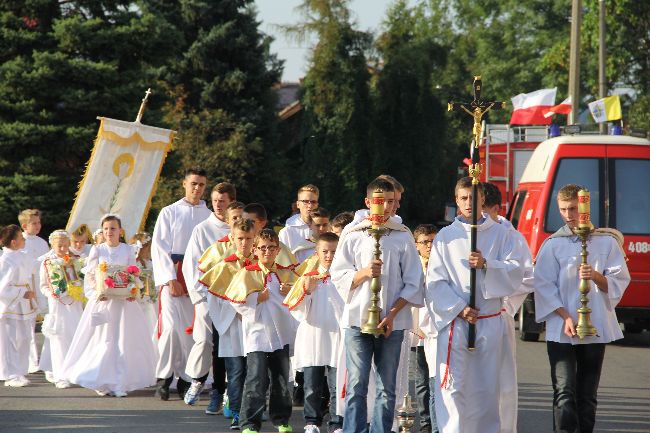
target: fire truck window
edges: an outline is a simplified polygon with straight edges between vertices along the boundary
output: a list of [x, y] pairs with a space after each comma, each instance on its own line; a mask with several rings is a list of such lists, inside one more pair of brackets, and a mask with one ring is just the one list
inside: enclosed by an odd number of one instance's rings
[[518, 223], [520, 219], [520, 216], [524, 201], [527, 195], [527, 190], [522, 190], [516, 194], [515, 202], [510, 220], [514, 228], [518, 229]]
[[584, 186], [590, 190], [592, 206], [591, 211], [591, 218], [592, 222], [596, 227], [600, 227], [600, 218], [602, 211], [602, 198], [600, 192], [600, 183], [602, 170], [600, 170], [600, 160], [595, 158], [563, 158], [559, 162], [553, 183], [553, 187], [547, 203], [547, 209], [544, 228], [547, 233], [553, 233], [563, 226], [564, 224], [558, 209], [556, 197], [558, 192], [564, 185], [572, 183]]
[[639, 187], [650, 185], [650, 160], [616, 159], [614, 165], [614, 183], [613, 188], [615, 195], [610, 194], [610, 201], [613, 201], [613, 226], [625, 234], [650, 234], [650, 191], [645, 187]]

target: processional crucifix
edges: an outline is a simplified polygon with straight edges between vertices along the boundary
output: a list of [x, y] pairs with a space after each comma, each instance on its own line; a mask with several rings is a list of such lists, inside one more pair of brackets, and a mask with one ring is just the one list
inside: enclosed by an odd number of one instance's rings
[[[478, 207], [478, 192], [479, 176], [481, 172], [479, 147], [481, 139], [482, 119], [485, 114], [492, 109], [500, 109], [505, 108], [506, 102], [490, 101], [483, 101], [481, 98], [482, 82], [480, 76], [475, 76], [473, 83], [474, 98], [471, 102], [465, 103], [448, 102], [448, 111], [453, 111], [462, 110], [472, 116], [474, 121], [473, 128], [473, 140], [470, 146], [471, 164], [469, 167], [469, 173], [472, 178], [472, 209], [470, 233], [471, 252], [477, 252], [477, 236], [478, 216], [481, 211]], [[470, 297], [468, 306], [472, 308], [476, 308], [476, 269], [472, 267], [470, 270]], [[475, 350], [476, 331], [476, 325], [470, 322], [468, 332], [468, 350], [472, 351]]]

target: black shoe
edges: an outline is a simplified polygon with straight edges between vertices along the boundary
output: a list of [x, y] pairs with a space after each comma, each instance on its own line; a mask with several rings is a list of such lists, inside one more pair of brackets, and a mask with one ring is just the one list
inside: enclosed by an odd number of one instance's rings
[[432, 430], [430, 425], [425, 425], [421, 427], [419, 431], [421, 433], [432, 433]]
[[169, 399], [169, 387], [174, 377], [172, 377], [165, 379], [157, 379], [156, 390], [154, 396], [161, 399], [161, 400], [166, 401]]
[[178, 378], [177, 384], [177, 388], [178, 394], [181, 400], [184, 400], [185, 395], [191, 384], [188, 382], [180, 378]]

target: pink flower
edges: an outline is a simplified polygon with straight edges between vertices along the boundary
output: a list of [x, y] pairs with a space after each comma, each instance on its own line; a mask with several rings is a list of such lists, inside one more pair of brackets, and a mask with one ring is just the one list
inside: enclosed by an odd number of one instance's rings
[[131, 274], [137, 275], [140, 273], [140, 269], [136, 266], [135, 265], [131, 265], [127, 267], [127, 272]]
[[115, 283], [113, 279], [109, 277], [104, 280], [105, 285], [110, 288], [114, 288], [115, 287]]

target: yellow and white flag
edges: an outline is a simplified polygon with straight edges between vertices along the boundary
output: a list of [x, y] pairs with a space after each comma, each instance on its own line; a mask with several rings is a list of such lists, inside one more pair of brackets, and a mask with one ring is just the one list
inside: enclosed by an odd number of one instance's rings
[[161, 169], [174, 137], [174, 131], [144, 125], [138, 122], [130, 122], [100, 117], [101, 121], [98, 134], [67, 225], [67, 231], [75, 230], [82, 224], [86, 224], [93, 230], [99, 228], [100, 219], [107, 213], [119, 214], [127, 237], [131, 236], [143, 228]]
[[600, 123], [613, 120], [619, 120], [622, 116], [621, 111], [620, 98], [618, 95], [614, 95], [589, 103], [588, 105], [595, 122]]

